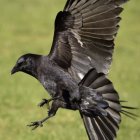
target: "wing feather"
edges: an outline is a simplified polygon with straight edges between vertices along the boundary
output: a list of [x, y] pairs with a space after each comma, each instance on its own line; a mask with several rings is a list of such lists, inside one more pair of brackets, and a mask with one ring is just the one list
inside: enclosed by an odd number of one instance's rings
[[[119, 23], [121, 19], [119, 16], [123, 9], [120, 5], [127, 1], [125, 0], [68, 0], [63, 11], [58, 13], [55, 23], [55, 32], [54, 39], [51, 51], [49, 55], [51, 59], [58, 63], [58, 65], [69, 72], [74, 79], [78, 82], [81, 80], [81, 76], [78, 77], [79, 73], [83, 75], [87, 73], [90, 68], [95, 68], [98, 72], [102, 72], [107, 75], [112, 61], [112, 57], [114, 48], [114, 40], [118, 31], [119, 27]], [[77, 77], [73, 76], [77, 74]]]
[[108, 103], [109, 107], [104, 110], [107, 111], [107, 115], [105, 116], [101, 115], [97, 116], [93, 116], [89, 117], [84, 115], [85, 114], [81, 114], [88, 134], [90, 140], [114, 140], [114, 139], [119, 128], [120, 120], [121, 122], [121, 117], [120, 113], [122, 112], [122, 107], [119, 100], [119, 96], [115, 89], [114, 88], [112, 82], [108, 80], [104, 74], [102, 73], [97, 73], [95, 69], [91, 69], [85, 76], [79, 84], [79, 85], [83, 85], [87, 87], [89, 87], [95, 90], [98, 94], [102, 95], [103, 99]]

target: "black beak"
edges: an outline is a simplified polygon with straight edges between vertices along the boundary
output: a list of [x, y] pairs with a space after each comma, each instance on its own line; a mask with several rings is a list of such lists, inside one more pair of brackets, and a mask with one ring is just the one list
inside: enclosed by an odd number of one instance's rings
[[11, 72], [11, 76], [12, 75], [19, 71], [17, 65], [15, 65], [12, 70]]

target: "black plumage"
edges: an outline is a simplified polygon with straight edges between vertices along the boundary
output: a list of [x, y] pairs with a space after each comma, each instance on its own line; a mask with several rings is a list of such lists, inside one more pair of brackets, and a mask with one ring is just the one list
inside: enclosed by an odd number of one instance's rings
[[67, 0], [64, 10], [58, 13], [55, 22], [55, 27], [54, 38], [51, 50], [48, 56], [45, 56], [33, 54], [27, 54], [20, 57], [17, 62], [11, 73], [13, 74], [19, 71], [24, 72], [36, 78], [44, 87], [48, 91], [52, 98], [48, 100], [44, 99], [39, 105], [42, 106], [52, 101], [51, 109], [49, 111], [48, 116], [44, 119], [40, 121], [35, 122], [29, 125], [33, 127], [33, 129], [37, 128], [38, 126], [42, 126], [44, 121], [55, 115], [59, 108], [64, 108], [74, 110], [79, 110], [82, 118], [90, 140], [112, 140], [116, 137], [116, 133], [119, 128], [119, 125], [121, 121], [121, 112], [129, 116], [134, 115], [122, 109], [123, 108], [130, 108], [128, 107], [121, 106], [118, 93], [114, 88], [112, 83], [105, 77], [108, 72], [112, 61], [112, 56], [114, 48], [114, 40], [116, 35], [119, 28], [118, 24], [121, 18], [119, 16], [123, 9], [120, 5], [124, 3], [128, 0]]

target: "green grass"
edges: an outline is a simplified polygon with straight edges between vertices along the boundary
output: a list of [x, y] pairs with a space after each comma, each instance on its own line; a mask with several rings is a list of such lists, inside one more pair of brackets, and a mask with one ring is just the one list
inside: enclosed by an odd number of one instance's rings
[[[21, 73], [14, 76], [10, 76], [10, 71], [19, 56], [29, 52], [33, 53], [46, 54], [48, 53], [51, 45], [53, 34], [53, 26], [56, 13], [63, 8], [65, 1], [66, 0], [0, 0], [0, 80], [0, 140], [76, 140], [77, 138], [80, 140], [86, 140], [87, 138], [83, 125], [78, 112], [75, 112], [67, 110], [59, 110], [56, 116], [45, 124], [43, 128], [32, 131], [25, 126], [32, 121], [35, 121], [44, 117], [48, 113], [46, 108], [41, 109], [36, 106], [37, 104], [42, 98], [49, 97], [41, 85], [33, 78]], [[140, 17], [140, 7], [139, 9], [140, 1], [138, 0], [132, 0], [127, 4], [125, 6], [125, 10], [122, 15], [123, 19], [121, 22], [121, 28], [116, 40], [116, 47], [114, 55], [114, 59], [109, 76], [120, 95], [121, 99], [130, 101], [125, 105], [140, 107]], [[135, 121], [123, 116], [122, 121], [118, 135], [118, 140], [139, 140], [140, 136], [140, 119]], [[136, 110], [135, 113], [139, 114], [140, 110]]]

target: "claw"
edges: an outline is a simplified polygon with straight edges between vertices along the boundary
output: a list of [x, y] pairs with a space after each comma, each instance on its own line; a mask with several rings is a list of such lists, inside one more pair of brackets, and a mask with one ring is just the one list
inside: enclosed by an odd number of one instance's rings
[[42, 103], [41, 101], [38, 105], [40, 107], [42, 107], [46, 104], [48, 104], [48, 100], [46, 99], [42, 99]]
[[43, 125], [41, 121], [37, 121], [35, 122], [30, 122], [32, 123], [26, 126], [30, 127], [34, 127], [31, 129], [34, 130], [40, 126], [41, 127], [43, 127]]

